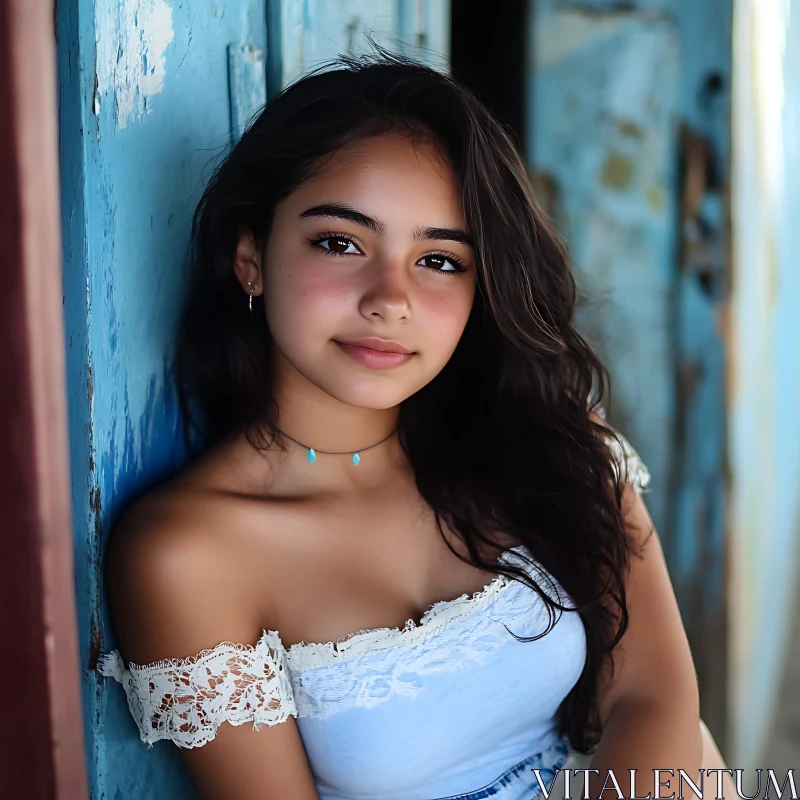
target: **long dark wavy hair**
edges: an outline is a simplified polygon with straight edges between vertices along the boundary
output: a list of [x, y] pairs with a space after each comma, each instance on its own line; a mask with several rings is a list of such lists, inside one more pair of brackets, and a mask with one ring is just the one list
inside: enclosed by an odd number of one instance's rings
[[[343, 57], [289, 86], [268, 103], [214, 173], [196, 209], [192, 233], [192, 274], [177, 349], [176, 373], [187, 442], [198, 433], [203, 447], [244, 431], [254, 447], [285, 446], [276, 427], [276, 409], [270, 382], [269, 333], [262, 306], [251, 316], [231, 264], [242, 227], [249, 229], [265, 248], [276, 205], [313, 174], [325, 157], [355, 140], [397, 130], [431, 136], [448, 158], [458, 180], [466, 223], [474, 239], [477, 270], [477, 296], [461, 340], [447, 365], [431, 382], [400, 405], [398, 438], [415, 472], [418, 491], [433, 510], [441, 533], [444, 523], [464, 539], [471, 565], [524, 581], [545, 600], [551, 623], [542, 635], [519, 639], [532, 642], [549, 632], [562, 611], [580, 613], [586, 634], [587, 656], [582, 674], [557, 711], [557, 725], [578, 752], [593, 752], [601, 733], [597, 699], [601, 668], [607, 658], [613, 675], [612, 650], [629, 625], [624, 582], [633, 550], [624, 525], [620, 473], [608, 443], [609, 432], [593, 413], [608, 392], [608, 373], [573, 325], [576, 288], [564, 245], [538, 205], [522, 159], [509, 134], [470, 91], [447, 75], [381, 49], [365, 57]], [[495, 546], [498, 530], [520, 542], [556, 578], [575, 603], [564, 606], [523, 569], [483, 558], [484, 546]]]

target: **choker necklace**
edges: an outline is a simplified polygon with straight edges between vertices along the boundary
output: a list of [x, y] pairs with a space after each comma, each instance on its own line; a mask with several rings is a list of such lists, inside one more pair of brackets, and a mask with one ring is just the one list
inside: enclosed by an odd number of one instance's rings
[[355, 466], [361, 461], [359, 453], [377, 446], [386, 441], [398, 431], [396, 429], [386, 437], [380, 441], [374, 444], [356, 451], [316, 451], [312, 448], [298, 441], [280, 429], [275, 428], [284, 436], [308, 451], [306, 457], [309, 463], [313, 463], [316, 461], [317, 453], [323, 454], [342, 455], [352, 455], [352, 462]]

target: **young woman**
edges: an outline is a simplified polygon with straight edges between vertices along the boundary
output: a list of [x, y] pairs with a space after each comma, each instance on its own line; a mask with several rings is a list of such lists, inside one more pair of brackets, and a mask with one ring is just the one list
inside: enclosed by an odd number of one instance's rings
[[597, 413], [607, 379], [602, 365], [572, 325], [575, 290], [564, 249], [534, 200], [522, 160], [505, 130], [468, 91], [437, 71], [382, 53], [376, 58], [352, 59], [298, 81], [270, 103], [215, 173], [197, 209], [193, 231], [194, 261], [177, 362], [186, 420], [202, 435], [203, 452], [181, 474], [134, 504], [113, 535], [108, 552], [108, 586], [120, 648], [105, 657], [100, 668], [123, 683], [144, 743], [168, 739], [179, 746], [203, 798], [401, 798], [409, 800], [529, 798], [547, 784], [570, 755], [591, 754], [591, 768], [625, 777], [638, 769], [637, 793], [653, 792], [652, 768], [684, 768], [695, 780], [704, 758], [695, 671], [661, 550], [639, 493], [648, 483], [647, 469]]

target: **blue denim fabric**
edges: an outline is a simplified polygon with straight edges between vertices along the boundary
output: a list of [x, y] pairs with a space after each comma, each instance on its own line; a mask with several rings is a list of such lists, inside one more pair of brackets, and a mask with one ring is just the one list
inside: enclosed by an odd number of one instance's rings
[[556, 770], [563, 767], [570, 755], [570, 746], [567, 738], [563, 737], [545, 751], [532, 755], [510, 768], [490, 784], [469, 793], [449, 796], [435, 800], [484, 800], [488, 798], [495, 800], [532, 800], [540, 796], [541, 789], [533, 770], [539, 768], [542, 783], [548, 789], [556, 774]]

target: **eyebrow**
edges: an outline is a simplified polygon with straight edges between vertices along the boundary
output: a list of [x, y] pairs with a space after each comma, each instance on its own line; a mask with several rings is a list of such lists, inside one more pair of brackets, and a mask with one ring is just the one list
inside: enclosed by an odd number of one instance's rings
[[[349, 206], [341, 204], [320, 204], [307, 209], [300, 214], [300, 218], [311, 217], [321, 217], [347, 220], [367, 229], [380, 236], [385, 234], [386, 228], [386, 223], [361, 212]], [[459, 228], [439, 227], [418, 227], [413, 232], [413, 238], [417, 240], [444, 240], [458, 242], [474, 248], [474, 242], [471, 236], [465, 231]]]

